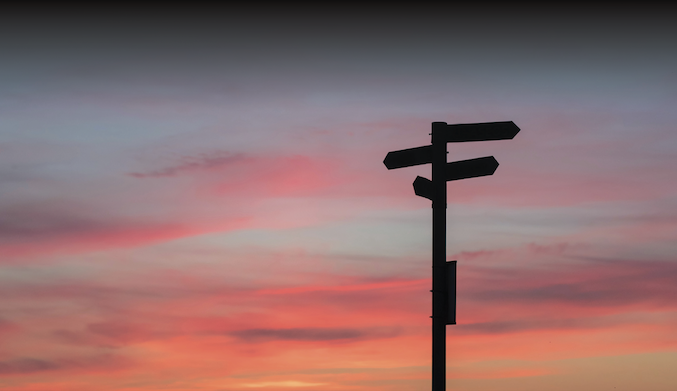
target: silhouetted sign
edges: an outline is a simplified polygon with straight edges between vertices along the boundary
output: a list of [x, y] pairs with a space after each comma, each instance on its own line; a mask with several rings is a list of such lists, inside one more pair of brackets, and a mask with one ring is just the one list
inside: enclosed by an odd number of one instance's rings
[[418, 175], [413, 183], [414, 190], [416, 195], [430, 199], [432, 202], [432, 197], [433, 191], [432, 186], [433, 186], [432, 182], [426, 178], [419, 176]]
[[446, 288], [447, 292], [446, 319], [446, 324], [456, 324], [456, 293], [457, 271], [457, 261], [446, 261], [446, 272], [447, 286]]
[[495, 172], [499, 164], [493, 156], [485, 157], [447, 163], [446, 170], [446, 181], [456, 180], [477, 177], [491, 175]]
[[492, 175], [499, 165], [494, 156], [451, 162], [447, 162], [447, 142], [456, 142], [503, 140], [512, 139], [520, 130], [512, 121], [449, 125], [445, 122], [432, 122], [431, 145], [389, 152], [383, 162], [388, 169], [393, 169], [431, 163], [432, 167], [432, 181], [418, 175], [413, 183], [415, 194], [432, 201], [432, 295], [432, 391], [446, 391], [446, 325], [456, 324], [456, 261], [446, 262], [446, 221], [447, 181]]
[[[445, 173], [445, 177], [446, 181], [450, 181], [490, 175], [494, 173], [499, 164], [493, 156], [485, 157], [447, 163]], [[432, 200], [433, 196], [433, 182], [418, 175], [413, 183], [414, 190], [416, 195]]]
[[449, 125], [443, 122], [434, 122], [433, 126], [435, 130], [440, 129], [444, 141], [449, 142], [489, 141], [492, 140], [503, 140], [512, 139], [521, 130], [511, 121], [506, 121], [502, 122], [475, 123], [469, 124], [457, 124]]
[[432, 145], [425, 146], [389, 152], [383, 162], [388, 169], [393, 169], [425, 164], [432, 163]]

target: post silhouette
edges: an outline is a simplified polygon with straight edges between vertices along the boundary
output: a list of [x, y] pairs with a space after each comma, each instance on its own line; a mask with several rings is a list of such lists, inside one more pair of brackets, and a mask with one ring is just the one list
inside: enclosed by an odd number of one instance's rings
[[446, 223], [447, 193], [446, 174], [445, 170], [447, 162], [447, 143], [441, 136], [440, 125], [446, 126], [446, 123], [433, 122], [432, 127], [432, 269], [432, 366], [432, 391], [445, 391], [446, 375], [446, 319], [445, 314], [446, 300], [446, 273], [444, 269], [446, 261]]
[[520, 130], [512, 121], [502, 122], [449, 125], [444, 122], [432, 122], [431, 145], [389, 152], [384, 160], [385, 167], [392, 169], [430, 163], [432, 164], [432, 180], [418, 176], [413, 183], [414, 194], [432, 200], [432, 370], [432, 391], [446, 391], [446, 324], [456, 324], [456, 261], [446, 262], [446, 235], [447, 181], [463, 179], [488, 175], [492, 175], [498, 167], [498, 163], [493, 156], [447, 163], [447, 142], [482, 141], [512, 139]]

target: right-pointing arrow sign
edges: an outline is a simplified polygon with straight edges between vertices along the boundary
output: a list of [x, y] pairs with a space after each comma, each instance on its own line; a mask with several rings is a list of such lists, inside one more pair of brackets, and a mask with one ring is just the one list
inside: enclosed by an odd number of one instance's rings
[[[445, 180], [449, 181], [477, 177], [491, 175], [495, 172], [499, 164], [493, 156], [485, 157], [447, 163], [445, 169]], [[433, 200], [433, 182], [418, 175], [413, 183], [414, 190], [416, 195]]]
[[465, 124], [457, 124], [449, 125], [444, 122], [433, 122], [434, 131], [438, 130], [444, 141], [449, 142], [459, 142], [480, 141], [501, 140], [512, 139], [521, 130], [511, 121], [506, 121], [502, 122], [493, 122]]
[[470, 178], [491, 175], [495, 172], [499, 164], [493, 156], [485, 157], [447, 163], [445, 170], [446, 172], [446, 180], [449, 181]]

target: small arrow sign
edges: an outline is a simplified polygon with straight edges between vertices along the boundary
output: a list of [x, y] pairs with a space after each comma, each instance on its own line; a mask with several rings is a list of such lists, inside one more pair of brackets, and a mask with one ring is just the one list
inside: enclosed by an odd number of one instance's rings
[[521, 130], [511, 121], [506, 121], [502, 122], [495, 122], [449, 125], [444, 122], [433, 122], [433, 134], [439, 133], [445, 142], [459, 142], [480, 141], [501, 140], [512, 139]]
[[477, 177], [491, 175], [495, 172], [499, 164], [493, 156], [485, 157], [447, 163], [446, 170], [446, 181], [456, 180]]
[[425, 146], [389, 152], [383, 162], [388, 169], [393, 169], [424, 164], [432, 163], [432, 145]]
[[433, 188], [432, 182], [426, 178], [419, 176], [418, 175], [413, 183], [414, 190], [416, 195], [432, 200]]

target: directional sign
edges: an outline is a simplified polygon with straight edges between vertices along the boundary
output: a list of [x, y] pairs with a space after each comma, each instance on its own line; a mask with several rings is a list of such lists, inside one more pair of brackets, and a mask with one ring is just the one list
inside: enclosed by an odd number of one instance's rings
[[456, 180], [477, 177], [491, 175], [495, 172], [499, 164], [493, 156], [478, 158], [447, 163], [445, 173], [446, 181]]
[[[456, 180], [483, 176], [492, 175], [495, 171], [499, 164], [493, 156], [485, 157], [447, 163], [445, 171], [446, 181]], [[416, 195], [432, 200], [433, 188], [433, 182], [418, 175], [413, 183], [414, 190]]]
[[432, 163], [432, 181], [418, 175], [413, 183], [415, 194], [432, 201], [432, 295], [432, 391], [446, 391], [446, 325], [456, 324], [456, 261], [446, 262], [446, 221], [447, 181], [492, 175], [499, 165], [494, 156], [451, 162], [447, 162], [447, 142], [458, 142], [500, 140], [512, 139], [520, 130], [512, 121], [449, 125], [445, 122], [432, 122], [431, 145], [389, 152], [383, 161], [388, 169], [392, 169]]
[[511, 121], [506, 121], [502, 122], [496, 122], [449, 125], [444, 122], [433, 122], [433, 133], [437, 132], [441, 133], [442, 138], [447, 142], [460, 142], [479, 141], [502, 140], [512, 139], [521, 130]]
[[432, 163], [432, 145], [425, 146], [389, 152], [383, 162], [388, 169], [393, 169], [424, 164]]
[[433, 185], [432, 181], [431, 181], [426, 178], [419, 176], [418, 175], [413, 183], [414, 190], [416, 195], [424, 197], [432, 200], [433, 189]]

